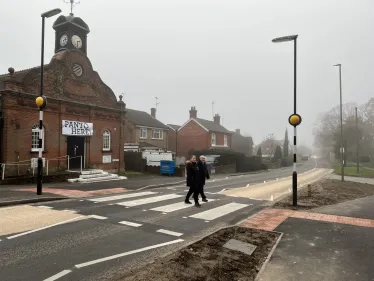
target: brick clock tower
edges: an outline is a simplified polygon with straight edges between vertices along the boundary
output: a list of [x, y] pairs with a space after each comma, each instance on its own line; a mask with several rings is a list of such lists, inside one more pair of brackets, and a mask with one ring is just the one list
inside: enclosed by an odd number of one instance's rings
[[63, 16], [58, 17], [54, 23], [53, 28], [55, 31], [55, 53], [65, 50], [79, 50], [87, 55], [87, 36], [90, 31], [88, 26], [82, 19], [78, 17], [74, 17], [73, 12], [68, 16]]

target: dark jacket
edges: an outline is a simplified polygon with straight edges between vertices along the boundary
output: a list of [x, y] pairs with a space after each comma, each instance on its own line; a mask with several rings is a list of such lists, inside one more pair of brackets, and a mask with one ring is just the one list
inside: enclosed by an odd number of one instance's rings
[[199, 161], [197, 165], [199, 169], [198, 184], [203, 186], [204, 184], [205, 186], [205, 180], [210, 178], [210, 177], [206, 163], [204, 163], [201, 161]]
[[186, 178], [186, 185], [190, 187], [193, 186], [197, 186], [198, 184], [198, 180], [199, 172], [197, 163], [189, 162], [186, 166], [187, 177]]

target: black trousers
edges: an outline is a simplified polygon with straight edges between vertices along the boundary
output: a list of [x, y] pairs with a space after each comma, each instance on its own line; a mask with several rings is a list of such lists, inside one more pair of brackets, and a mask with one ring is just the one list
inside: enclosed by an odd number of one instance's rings
[[191, 185], [189, 188], [189, 190], [186, 196], [186, 197], [185, 201], [189, 201], [190, 196], [193, 194], [194, 202], [197, 203], [198, 203], [198, 201], [199, 189], [197, 185]]
[[202, 198], [202, 199], [206, 199], [206, 197], [204, 193], [204, 185], [198, 185], [198, 191]]

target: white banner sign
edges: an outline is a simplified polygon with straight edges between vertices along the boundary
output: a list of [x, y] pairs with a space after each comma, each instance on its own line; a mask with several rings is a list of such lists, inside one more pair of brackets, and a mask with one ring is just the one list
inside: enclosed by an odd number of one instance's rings
[[92, 136], [93, 134], [93, 123], [89, 123], [76, 121], [62, 120], [62, 135], [75, 136]]

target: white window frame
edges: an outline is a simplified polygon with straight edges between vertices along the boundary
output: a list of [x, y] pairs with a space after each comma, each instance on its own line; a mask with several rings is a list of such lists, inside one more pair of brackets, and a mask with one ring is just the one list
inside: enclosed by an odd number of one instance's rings
[[[140, 134], [140, 139], [147, 139], [147, 128], [140, 128], [139, 132]], [[145, 132], [145, 136], [142, 136], [142, 133]]]
[[228, 146], [228, 136], [226, 135], [224, 135], [224, 146]]
[[[35, 124], [32, 128], [32, 140], [31, 151], [34, 152], [38, 152], [39, 150], [38, 146], [39, 144], [39, 125]], [[43, 126], [42, 133], [42, 151], [44, 151], [45, 143], [44, 127]]]
[[[152, 139], [159, 140], [163, 140], [163, 130], [157, 129], [153, 129], [152, 132]], [[155, 137], [155, 133], [157, 132], [159, 134], [158, 137]]]
[[105, 130], [103, 133], [103, 151], [110, 151], [111, 147], [111, 134], [109, 130]]
[[216, 135], [217, 134], [213, 133], [211, 135], [211, 146], [216, 146]]

